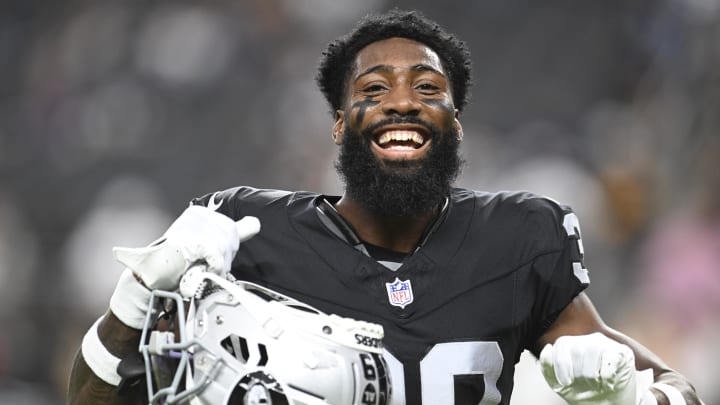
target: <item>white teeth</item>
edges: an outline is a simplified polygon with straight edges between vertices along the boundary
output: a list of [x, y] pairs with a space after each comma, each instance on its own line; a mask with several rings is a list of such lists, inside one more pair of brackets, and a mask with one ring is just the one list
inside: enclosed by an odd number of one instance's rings
[[411, 141], [419, 145], [422, 145], [424, 141], [423, 137], [417, 132], [413, 131], [401, 130], [392, 130], [384, 133], [380, 136], [378, 140], [378, 144], [383, 145], [389, 142], [394, 141], [399, 141], [403, 142], [407, 141]]

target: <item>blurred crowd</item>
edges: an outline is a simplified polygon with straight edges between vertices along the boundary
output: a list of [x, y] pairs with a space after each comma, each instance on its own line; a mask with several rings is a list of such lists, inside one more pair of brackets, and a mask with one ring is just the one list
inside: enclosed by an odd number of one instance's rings
[[[720, 372], [720, 158], [720, 3], [716, 0], [561, 0], [415, 1], [355, 0], [75, 1], [7, 0], [0, 3], [0, 404], [62, 404], [69, 370], [85, 330], [104, 311], [122, 267], [112, 259], [111, 246], [142, 246], [158, 237], [194, 196], [240, 184], [266, 188], [307, 189], [331, 194], [343, 191], [332, 166], [337, 149], [331, 140], [332, 117], [314, 82], [316, 63], [326, 44], [367, 13], [397, 7], [420, 10], [468, 42], [473, 56], [474, 82], [471, 103], [461, 117], [465, 133], [463, 151], [467, 164], [458, 184], [484, 190], [527, 189], [572, 205], [580, 218], [592, 283], [588, 293], [608, 323], [641, 341], [691, 379], [708, 405], [720, 403], [720, 389], [715, 380]], [[555, 404], [529, 355], [519, 365], [514, 404]]]

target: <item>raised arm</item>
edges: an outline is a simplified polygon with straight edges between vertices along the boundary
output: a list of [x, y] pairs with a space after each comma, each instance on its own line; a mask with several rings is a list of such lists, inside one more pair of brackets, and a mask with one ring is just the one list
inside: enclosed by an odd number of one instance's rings
[[[586, 397], [590, 386], [607, 391], [607, 395], [611, 397], [624, 389], [635, 389], [635, 386], [625, 387], [623, 383], [637, 384], [637, 393], [630, 404], [652, 405], [652, 395], [659, 405], [690, 405], [702, 404], [694, 388], [684, 376], [670, 368], [655, 354], [638, 342], [605, 324], [586, 295], [582, 292], [562, 311], [557, 319], [540, 338], [533, 352], [542, 359], [543, 372], [551, 387], [568, 401], [571, 405], [579, 403], [589, 404], [614, 403], [601, 401], [595, 402], [572, 402], [574, 398]], [[645, 370], [651, 368], [653, 380], [649, 388], [640, 382], [642, 378], [636, 375], [635, 370]], [[635, 369], [623, 369], [623, 356], [627, 356], [627, 366]], [[606, 368], [611, 362], [613, 366], [612, 371]], [[627, 346], [631, 351], [622, 351]], [[602, 336], [592, 335], [599, 332]], [[546, 352], [543, 348], [550, 348]], [[647, 389], [651, 395], [647, 396]], [[575, 337], [568, 340], [569, 336]]]
[[176, 290], [183, 274], [193, 265], [201, 263], [210, 271], [219, 274], [229, 271], [240, 242], [254, 236], [259, 230], [259, 224], [256, 218], [247, 218], [237, 222], [206, 207], [192, 205], [182, 213], [159, 240], [147, 247], [136, 249], [114, 249], [115, 257], [127, 267], [120, 278], [110, 301], [110, 310], [94, 324], [86, 334], [72, 370], [68, 393], [68, 403], [74, 405], [107, 404], [147, 404], [145, 384], [128, 387], [119, 392], [118, 387], [121, 381], [117, 368], [123, 358], [138, 351], [141, 332], [150, 303], [151, 289]]

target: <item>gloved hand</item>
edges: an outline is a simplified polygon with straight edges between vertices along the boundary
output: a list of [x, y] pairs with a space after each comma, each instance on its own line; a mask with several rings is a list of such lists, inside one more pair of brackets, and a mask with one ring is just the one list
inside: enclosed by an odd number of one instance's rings
[[133, 328], [141, 329], [147, 309], [151, 290], [157, 289], [173, 291], [177, 289], [182, 275], [191, 267], [199, 264], [205, 266], [207, 271], [222, 275], [230, 270], [232, 261], [241, 243], [258, 233], [260, 225], [256, 217], [246, 217], [236, 222], [224, 215], [202, 206], [190, 206], [175, 220], [162, 237], [148, 247], [138, 248], [113, 248], [115, 259], [127, 267], [116, 287], [110, 303], [111, 310], [122, 322]]
[[208, 271], [221, 274], [230, 270], [231, 264], [241, 242], [255, 235], [259, 230], [259, 223], [255, 217], [246, 217], [237, 222], [224, 215], [202, 206], [190, 206], [177, 218], [161, 238], [147, 247], [139, 248], [113, 248], [115, 259], [133, 271], [149, 289], [176, 290], [181, 277], [188, 268], [199, 263], [204, 264]]
[[581, 404], [590, 405], [637, 405], [652, 381], [652, 374], [646, 371], [641, 375], [636, 371], [634, 354], [628, 346], [615, 341], [600, 333], [594, 333], [589, 335], [577, 336], [565, 336], [558, 338], [554, 345], [547, 344], [540, 354], [540, 362], [543, 374], [550, 387], [571, 405]]

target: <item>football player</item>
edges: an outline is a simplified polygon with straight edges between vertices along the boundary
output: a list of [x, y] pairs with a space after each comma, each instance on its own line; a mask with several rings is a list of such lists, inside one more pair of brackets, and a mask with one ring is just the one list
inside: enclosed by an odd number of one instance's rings
[[[552, 200], [524, 192], [489, 193], [452, 187], [461, 165], [458, 148], [464, 134], [458, 117], [466, 104], [471, 61], [465, 44], [416, 12], [393, 11], [364, 18], [353, 31], [331, 43], [323, 54], [317, 79], [334, 115], [332, 137], [340, 149], [336, 167], [346, 186], [343, 196], [239, 187], [195, 198], [157, 243], [131, 260], [119, 253], [118, 257], [127, 267], [110, 302], [110, 309], [86, 335], [69, 384], [72, 404], [125, 404], [146, 402], [142, 389], [125, 388], [120, 395], [116, 386], [123, 381], [116, 368], [121, 359], [137, 351], [142, 321], [148, 310], [147, 297], [151, 289], [175, 289], [185, 270], [199, 262], [219, 275], [230, 270], [235, 277], [300, 300], [324, 312], [380, 324], [384, 329], [384, 356], [392, 386], [392, 405], [509, 404], [515, 365], [526, 348], [540, 359], [544, 376], [552, 388], [570, 404], [673, 405], [701, 403], [690, 383], [642, 345], [605, 324], [584, 291], [589, 284], [578, 219], [571, 209]], [[234, 221], [247, 216], [259, 218], [263, 230], [245, 242]]]

